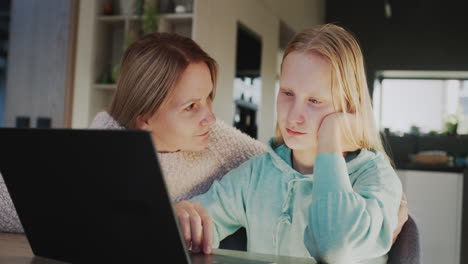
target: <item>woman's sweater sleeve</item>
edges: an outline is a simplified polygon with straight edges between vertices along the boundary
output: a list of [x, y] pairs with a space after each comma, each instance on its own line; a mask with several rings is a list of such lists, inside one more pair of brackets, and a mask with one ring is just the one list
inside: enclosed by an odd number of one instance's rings
[[252, 157], [268, 151], [266, 145], [242, 132], [236, 128], [228, 125], [224, 122], [218, 121], [213, 127], [213, 145], [216, 146], [217, 157], [224, 168], [225, 172], [226, 173], [238, 167]]
[[364, 259], [369, 259], [385, 255], [391, 247], [393, 233], [398, 222], [397, 217], [402, 191], [401, 182], [391, 166], [381, 157], [366, 163], [353, 173], [358, 173], [352, 186], [345, 161], [342, 156], [336, 153], [327, 153], [318, 155], [315, 162], [314, 183], [312, 194], [313, 199], [308, 226], [304, 234], [304, 242], [310, 253], [314, 258], [331, 263], [342, 263], [358, 262]]
[[16, 211], [2, 176], [0, 175], [0, 232], [17, 233], [23, 233], [24, 231], [19, 219]]

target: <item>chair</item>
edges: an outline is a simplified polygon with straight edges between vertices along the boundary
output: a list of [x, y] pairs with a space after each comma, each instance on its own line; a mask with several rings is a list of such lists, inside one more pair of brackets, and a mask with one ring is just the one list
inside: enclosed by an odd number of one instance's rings
[[408, 214], [408, 220], [404, 225], [397, 239], [393, 245], [388, 255], [388, 264], [421, 264], [421, 254], [419, 232], [416, 223], [412, 217]]
[[243, 251], [247, 251], [247, 237], [245, 228], [240, 228], [239, 230], [227, 237], [220, 242], [219, 248], [221, 249], [225, 249]]
[[[388, 264], [421, 264], [421, 259], [419, 231], [416, 224], [412, 217], [408, 214], [408, 220], [404, 225], [397, 239], [388, 254]], [[223, 249], [246, 251], [246, 244], [247, 238], [245, 229], [241, 227], [238, 231], [222, 240], [219, 247]]]

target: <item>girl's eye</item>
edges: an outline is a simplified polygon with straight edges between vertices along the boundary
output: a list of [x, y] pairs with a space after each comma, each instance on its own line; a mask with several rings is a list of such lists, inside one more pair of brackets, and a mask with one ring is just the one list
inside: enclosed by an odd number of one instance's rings
[[287, 96], [291, 96], [294, 95], [290, 92], [284, 91], [286, 92], [282, 92]]
[[316, 99], [310, 99], [309, 101], [314, 104], [319, 104], [320, 102]]
[[193, 110], [193, 109], [195, 106], [195, 104], [193, 103], [191, 104], [183, 110], [186, 111], [188, 111], [186, 112]]

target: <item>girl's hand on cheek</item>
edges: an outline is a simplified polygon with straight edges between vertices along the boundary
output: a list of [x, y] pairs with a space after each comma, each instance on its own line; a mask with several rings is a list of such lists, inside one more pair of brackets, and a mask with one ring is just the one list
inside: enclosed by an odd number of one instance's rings
[[[361, 140], [362, 136], [360, 132], [359, 132], [361, 128], [357, 128], [356, 123], [356, 115], [354, 114], [338, 112], [334, 112], [325, 116], [322, 120], [318, 130], [318, 154], [327, 153], [336, 153], [351, 152], [361, 148], [356, 144]], [[356, 142], [351, 141], [352, 138], [357, 138]], [[349, 129], [346, 129], [346, 122], [349, 126]]]

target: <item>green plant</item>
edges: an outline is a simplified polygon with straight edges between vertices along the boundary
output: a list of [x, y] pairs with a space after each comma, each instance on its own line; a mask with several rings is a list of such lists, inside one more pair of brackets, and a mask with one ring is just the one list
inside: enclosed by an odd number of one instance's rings
[[411, 125], [410, 129], [410, 133], [413, 135], [419, 135], [420, 133], [420, 129], [419, 127], [415, 125]]
[[[159, 19], [158, 11], [154, 0], [139, 0], [136, 7], [137, 13], [141, 20], [141, 22], [136, 30], [125, 30], [124, 36], [123, 47], [124, 51], [135, 41], [143, 34], [148, 34], [157, 31]], [[111, 73], [111, 77], [109, 81], [113, 83], [117, 82], [118, 77], [120, 69], [120, 61], [117, 61], [112, 68]]]
[[445, 129], [444, 134], [449, 135], [457, 135], [457, 132], [459, 120], [458, 116], [454, 114], [452, 114], [448, 116], [448, 119], [445, 124]]
[[[117, 60], [114, 64], [111, 70], [111, 75], [110, 82], [112, 83], [116, 83], [117, 81], [120, 70], [120, 60]], [[134, 36], [133, 38], [129, 31], [125, 31], [124, 35], [123, 48], [124, 51], [128, 48], [133, 41], [135, 41]]]
[[118, 62], [113, 66], [111, 76], [111, 81], [112, 83], [116, 83], [117, 81], [120, 70], [120, 62]]
[[158, 11], [156, 6], [149, 3], [149, 2], [145, 1], [144, 7], [143, 16], [142, 26], [143, 34], [147, 34], [152, 33], [156, 31], [158, 27], [159, 18]]

